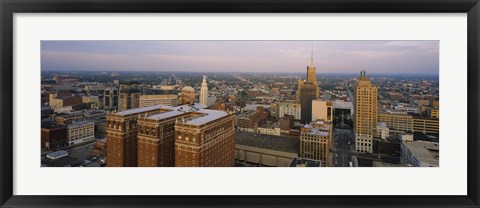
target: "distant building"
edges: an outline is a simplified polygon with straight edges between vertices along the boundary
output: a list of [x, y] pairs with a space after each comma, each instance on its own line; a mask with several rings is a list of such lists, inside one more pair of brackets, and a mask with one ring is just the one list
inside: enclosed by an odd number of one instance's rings
[[140, 98], [140, 107], [145, 107], [154, 105], [158, 105], [177, 106], [178, 98], [178, 96], [174, 94], [162, 94], [160, 95], [141, 95]]
[[412, 142], [401, 142], [401, 163], [407, 166], [420, 167], [439, 167], [439, 146], [438, 142], [418, 141]]
[[82, 103], [82, 97], [71, 95], [60, 96], [56, 93], [52, 94], [50, 94], [49, 101], [49, 105], [53, 108], [59, 108], [67, 106], [74, 106], [78, 105]]
[[257, 106], [257, 107], [256, 111], [250, 111], [244, 112], [236, 116], [237, 129], [241, 130], [248, 129], [254, 129], [259, 126], [265, 123], [266, 119], [268, 115], [262, 106]]
[[84, 114], [82, 112], [76, 111], [78, 112], [63, 113], [55, 115], [52, 115], [52, 117], [56, 124], [68, 125], [77, 120], [82, 119], [84, 118]]
[[158, 95], [169, 94], [173, 94], [177, 95], [178, 94], [178, 90], [174, 87], [176, 86], [164, 85], [155, 85], [151, 87], [153, 88], [144, 88], [142, 89], [143, 95]]
[[300, 135], [300, 157], [315, 160], [320, 160], [323, 166], [329, 166], [329, 159], [330, 145], [332, 138], [332, 124], [322, 121], [315, 121], [305, 125], [301, 128]]
[[390, 130], [394, 130], [406, 132], [412, 132], [413, 130], [413, 117], [410, 115], [404, 112], [394, 112], [390, 111], [388, 112], [378, 113], [377, 116], [377, 122], [380, 123], [384, 123], [388, 126]]
[[179, 93], [178, 102], [179, 105], [188, 104], [193, 104], [195, 101], [195, 97], [196, 97], [195, 93], [195, 89], [189, 86], [185, 86], [187, 87], [182, 88], [181, 92]]
[[120, 90], [119, 96], [118, 107], [118, 111], [126, 111], [124, 110], [139, 108], [140, 104], [140, 90], [134, 87], [128, 86]]
[[377, 123], [378, 99], [378, 88], [371, 84], [370, 80], [365, 76], [365, 71], [360, 72], [360, 76], [358, 79], [355, 92], [355, 105], [356, 103], [355, 112], [355, 130], [356, 151], [359, 152], [372, 153], [372, 141]]
[[203, 76], [203, 78], [200, 94], [200, 98], [199, 102], [202, 104], [209, 106], [208, 99], [208, 87], [206, 79], [206, 76]]
[[293, 115], [295, 120], [300, 120], [301, 118], [301, 104], [299, 103], [280, 103], [278, 104], [279, 112], [279, 117], [286, 115]]
[[104, 94], [103, 105], [105, 109], [111, 109], [117, 107], [118, 107], [118, 89], [114, 87], [108, 87], [104, 90]]
[[354, 107], [352, 102], [349, 102], [341, 100], [335, 100], [334, 105], [334, 111], [335, 115], [343, 115], [341, 114], [348, 115], [353, 115], [354, 111]]
[[74, 122], [67, 126], [67, 145], [70, 146], [84, 143], [89, 142], [94, 140], [94, 122], [86, 121], [81, 121], [77, 122]]
[[413, 117], [413, 132], [417, 132], [425, 134], [439, 134], [439, 119], [437, 118], [417, 117]]
[[323, 120], [329, 122], [333, 122], [333, 112], [334, 106], [333, 101], [329, 101], [319, 100], [318, 99], [312, 101], [312, 121], [321, 120]]
[[234, 114], [229, 114], [223, 111], [201, 109], [195, 112], [189, 112], [187, 119], [177, 120], [175, 127], [175, 167], [233, 167], [235, 160], [234, 152], [235, 148], [235, 139]]
[[64, 147], [67, 145], [67, 129], [65, 125], [53, 124], [43, 124], [41, 128], [41, 148], [48, 150], [53, 150]]

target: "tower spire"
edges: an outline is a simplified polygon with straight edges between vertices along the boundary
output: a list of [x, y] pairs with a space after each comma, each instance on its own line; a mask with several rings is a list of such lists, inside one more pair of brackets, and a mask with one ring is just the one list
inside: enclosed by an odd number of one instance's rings
[[313, 63], [313, 42], [311, 45], [311, 66], [315, 65]]

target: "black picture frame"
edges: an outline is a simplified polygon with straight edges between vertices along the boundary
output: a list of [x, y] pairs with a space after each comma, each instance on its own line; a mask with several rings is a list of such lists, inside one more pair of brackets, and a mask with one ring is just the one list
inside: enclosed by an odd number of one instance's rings
[[[2, 207], [105, 207], [109, 206], [128, 207], [221, 207], [225, 206], [244, 207], [371, 207], [375, 206], [414, 207], [479, 207], [479, 133], [480, 129], [478, 123], [479, 87], [480, 33], [479, 24], [480, 5], [478, 0], [411, 0], [407, 1], [397, 0], [272, 0], [161, 0], [70, 0], [0, 0], [1, 18], [1, 53], [0, 57], [1, 67], [0, 104], [1, 114], [0, 173], [0, 203]], [[467, 13], [468, 23], [468, 162], [468, 195], [464, 196], [35, 196], [13, 195], [13, 131], [13, 115], [13, 14], [18, 13], [118, 13], [154, 13], [158, 12], [173, 13], [207, 12], [218, 13], [315, 13], [319, 12], [340, 13]], [[445, 178], [445, 180], [455, 180], [455, 178]]]

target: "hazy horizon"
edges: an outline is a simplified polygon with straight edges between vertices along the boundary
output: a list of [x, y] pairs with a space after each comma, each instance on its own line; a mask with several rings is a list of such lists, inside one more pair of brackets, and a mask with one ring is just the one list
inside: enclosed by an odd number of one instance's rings
[[141, 40], [123, 41], [82, 41], [41, 41], [41, 71], [54, 71], [131, 72], [135, 71], [144, 72], [199, 72], [247, 73], [251, 72], [262, 73], [305, 73], [306, 66], [310, 64], [311, 47], [314, 46], [314, 64], [317, 69], [317, 74], [355, 74], [362, 70], [366, 70], [368, 74], [393, 74], [430, 75], [439, 76], [439, 41], [145, 41]]

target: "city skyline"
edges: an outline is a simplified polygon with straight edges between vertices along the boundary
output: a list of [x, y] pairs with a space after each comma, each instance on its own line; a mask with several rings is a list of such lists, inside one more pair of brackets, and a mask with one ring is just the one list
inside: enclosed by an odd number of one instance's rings
[[331, 73], [346, 74], [356, 73], [361, 69], [367, 69], [370, 74], [398, 74], [431, 75], [438, 76], [439, 58], [439, 41], [434, 41], [41, 41], [41, 61], [42, 71], [141, 71], [164, 72], [168, 71], [189, 72], [253, 72], [276, 73], [304, 73], [305, 64], [310, 62], [311, 47], [314, 46], [314, 63], [317, 68], [317, 74], [327, 74]]

